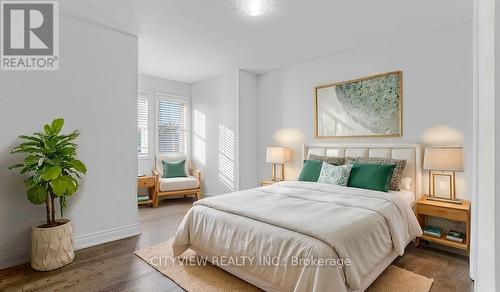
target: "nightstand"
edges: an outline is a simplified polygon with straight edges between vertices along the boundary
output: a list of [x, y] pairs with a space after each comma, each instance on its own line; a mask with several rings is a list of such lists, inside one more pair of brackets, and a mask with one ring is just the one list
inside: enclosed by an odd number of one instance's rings
[[261, 181], [261, 186], [273, 185], [274, 184], [280, 181], [269, 180], [271, 179], [266, 179]]
[[140, 205], [151, 204], [153, 207], [153, 203], [155, 200], [155, 191], [154, 193], [155, 185], [155, 177], [153, 176], [138, 176], [137, 180], [137, 184], [138, 188], [148, 188], [149, 192], [149, 198], [146, 200], [142, 200], [138, 201], [139, 206]]
[[417, 202], [416, 213], [419, 224], [423, 228], [426, 224], [426, 217], [429, 216], [447, 219], [450, 220], [465, 222], [466, 226], [464, 243], [454, 242], [446, 239], [446, 232], [440, 238], [424, 235], [417, 239], [417, 247], [420, 240], [424, 240], [454, 248], [469, 251], [470, 233], [470, 201], [463, 200], [461, 204], [457, 204], [438, 201], [429, 200], [425, 197], [423, 197]]

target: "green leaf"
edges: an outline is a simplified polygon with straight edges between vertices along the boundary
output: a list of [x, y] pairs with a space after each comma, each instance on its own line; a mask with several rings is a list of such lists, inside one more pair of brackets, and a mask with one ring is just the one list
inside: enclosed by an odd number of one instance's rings
[[52, 134], [51, 131], [51, 127], [47, 124], [44, 125], [44, 130], [47, 135], [51, 135]]
[[29, 165], [27, 166], [26, 166], [21, 170], [21, 174], [23, 174], [27, 172], [32, 170], [33, 168], [33, 166]]
[[63, 195], [66, 191], [68, 187], [68, 185], [72, 183], [71, 179], [66, 176], [62, 175], [54, 179], [49, 183], [52, 188], [53, 193], [57, 196], [59, 197]]
[[85, 174], [87, 170], [85, 165], [79, 160], [72, 160], [67, 163], [76, 170]]
[[24, 164], [17, 164], [13, 165], [8, 168], [9, 170], [12, 169], [23, 167], [24, 167]]
[[71, 156], [76, 154], [76, 151], [74, 147], [66, 147], [61, 149], [61, 154], [67, 156]]
[[54, 134], [58, 134], [61, 130], [64, 124], [64, 119], [60, 118], [56, 118], [58, 119], [54, 119], [52, 123], [50, 129], [51, 127], [51, 133]]
[[32, 179], [34, 183], [38, 183], [42, 181], [42, 179], [41, 175], [35, 174], [32, 178]]
[[37, 185], [32, 188], [28, 189], [27, 194], [29, 201], [33, 203], [34, 204], [41, 204], [45, 202], [47, 198], [47, 191], [44, 187], [40, 185]]
[[17, 147], [26, 147], [30, 146], [29, 147], [33, 146], [38, 147], [40, 146], [40, 142], [25, 142], [21, 144]]
[[67, 187], [65, 195], [70, 196], [77, 191], [78, 187], [78, 186], [75, 180], [74, 179], [70, 179], [70, 182]]
[[39, 143], [41, 142], [41, 139], [31, 136], [24, 135], [20, 135], [19, 138], [22, 139], [29, 140]]
[[30, 164], [34, 164], [36, 163], [37, 165], [40, 158], [38, 156], [34, 155], [30, 155], [25, 158], [25, 164], [29, 165]]
[[42, 174], [42, 178], [46, 181], [50, 181], [56, 178], [60, 175], [62, 170], [61, 167], [57, 166], [53, 166], [45, 169]]
[[32, 147], [15, 147], [11, 152], [11, 154], [20, 153], [35, 153], [40, 152], [40, 149]]

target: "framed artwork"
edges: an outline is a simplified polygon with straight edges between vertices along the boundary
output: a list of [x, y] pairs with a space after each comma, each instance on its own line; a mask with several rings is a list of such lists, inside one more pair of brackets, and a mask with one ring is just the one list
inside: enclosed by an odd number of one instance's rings
[[396, 71], [358, 79], [319, 86], [315, 87], [314, 114], [315, 138], [354, 137], [393, 137], [402, 136], [402, 71]]

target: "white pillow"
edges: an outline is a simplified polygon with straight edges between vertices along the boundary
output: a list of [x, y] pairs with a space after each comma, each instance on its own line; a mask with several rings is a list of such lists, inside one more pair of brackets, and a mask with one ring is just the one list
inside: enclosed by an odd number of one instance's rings
[[412, 178], [410, 177], [403, 177], [401, 180], [400, 187], [401, 189], [410, 190], [411, 190], [411, 186]]
[[350, 164], [338, 166], [332, 165], [326, 162], [323, 162], [320, 174], [318, 180], [319, 183], [323, 183], [343, 186], [347, 186], [348, 181], [352, 167], [352, 165]]

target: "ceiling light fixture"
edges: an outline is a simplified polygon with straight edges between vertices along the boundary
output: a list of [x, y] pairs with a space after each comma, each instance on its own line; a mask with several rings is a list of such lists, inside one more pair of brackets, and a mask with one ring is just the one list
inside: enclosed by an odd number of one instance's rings
[[264, 14], [270, 10], [271, 8], [271, 4], [269, 0], [241, 0], [240, 3], [240, 10], [246, 14], [252, 16], [258, 16]]

